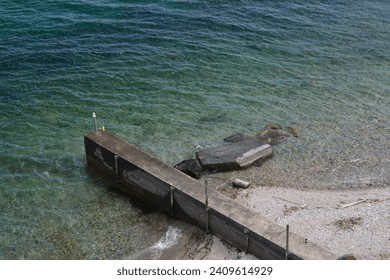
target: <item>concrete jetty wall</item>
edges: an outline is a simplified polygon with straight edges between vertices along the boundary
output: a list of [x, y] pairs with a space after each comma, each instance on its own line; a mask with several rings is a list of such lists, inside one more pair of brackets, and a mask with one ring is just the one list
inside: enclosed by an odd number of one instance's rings
[[[219, 237], [235, 247], [254, 255], [260, 259], [285, 259], [286, 229], [270, 221], [261, 215], [252, 211], [209, 187], [207, 191], [208, 195], [208, 208], [206, 204], [206, 197], [205, 186], [200, 182], [181, 172], [105, 131], [89, 132], [84, 136], [87, 164], [109, 177], [123, 190], [142, 199], [147, 202], [163, 209], [175, 217], [189, 222]], [[335, 255], [300, 236], [290, 232], [289, 237], [289, 259], [336, 259]]]

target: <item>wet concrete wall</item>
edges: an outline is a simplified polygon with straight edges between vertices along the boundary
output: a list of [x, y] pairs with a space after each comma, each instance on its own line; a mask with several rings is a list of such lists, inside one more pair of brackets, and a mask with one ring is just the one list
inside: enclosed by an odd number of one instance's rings
[[[274, 223], [209, 187], [207, 191], [208, 195], [208, 201], [207, 206], [205, 187], [202, 183], [179, 171], [107, 132], [99, 131], [86, 134], [84, 138], [86, 155], [88, 165], [96, 169], [106, 176], [112, 178], [113, 183], [126, 192], [136, 196], [146, 202], [163, 209], [168, 213], [178, 218], [189, 222], [219, 237], [239, 249], [252, 254], [260, 259], [285, 259], [286, 229]], [[335, 255], [295, 234], [290, 232], [289, 237], [289, 259], [336, 259]]]

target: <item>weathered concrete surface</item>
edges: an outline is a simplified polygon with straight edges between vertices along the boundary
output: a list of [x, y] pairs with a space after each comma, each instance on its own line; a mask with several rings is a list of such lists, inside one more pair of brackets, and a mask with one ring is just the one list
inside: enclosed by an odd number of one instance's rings
[[[100, 131], [96, 134], [92, 132], [84, 136], [87, 163], [113, 179], [121, 189], [157, 206], [176, 217], [190, 222], [206, 230], [206, 221], [210, 232], [238, 248], [246, 251], [261, 259], [285, 259], [285, 252], [286, 233], [284, 228], [270, 221], [261, 215], [241, 205], [211, 188], [208, 189], [208, 209], [205, 204], [205, 186], [201, 183], [176, 169], [165, 164], [151, 156], [116, 137], [106, 132]], [[289, 246], [289, 259], [338, 259], [335, 255], [295, 234], [290, 233]]]
[[196, 156], [205, 170], [222, 171], [234, 170], [248, 167], [256, 161], [263, 158], [271, 156], [272, 152], [272, 149], [270, 145], [262, 143], [255, 139], [249, 139], [237, 142], [225, 144], [221, 146], [213, 148], [204, 149], [197, 152]]
[[241, 168], [244, 168], [251, 165], [258, 160], [261, 159], [268, 157], [272, 155], [272, 149], [270, 145], [269, 144], [266, 144], [259, 146], [248, 151], [242, 154], [240, 157], [236, 158], [236, 162], [238, 163]]

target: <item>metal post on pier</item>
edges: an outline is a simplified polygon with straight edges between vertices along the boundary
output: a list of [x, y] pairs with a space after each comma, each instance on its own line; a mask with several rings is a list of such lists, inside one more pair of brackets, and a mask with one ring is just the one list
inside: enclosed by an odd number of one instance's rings
[[286, 230], [286, 245], [285, 256], [285, 260], [288, 260], [289, 252], [289, 226], [287, 223]]
[[206, 210], [205, 208], [206, 212], [206, 233], [209, 233], [209, 211], [210, 209], [208, 205], [208, 183], [206, 179], [205, 184], [205, 204]]
[[171, 212], [171, 216], [174, 217], [174, 187], [172, 186], [170, 186], [170, 196]]
[[249, 238], [248, 233], [249, 235], [249, 230], [246, 228], [244, 228], [245, 240], [245, 247], [244, 251], [246, 255], [247, 254], [249, 245]]
[[115, 154], [114, 156], [115, 166], [115, 176], [116, 174], [115, 182], [118, 183], [119, 183], [119, 172], [118, 159], [118, 155]]

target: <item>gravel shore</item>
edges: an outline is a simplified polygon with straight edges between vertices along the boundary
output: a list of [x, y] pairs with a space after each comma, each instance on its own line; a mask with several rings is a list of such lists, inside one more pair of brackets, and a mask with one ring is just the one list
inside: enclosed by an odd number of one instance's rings
[[289, 224], [292, 231], [325, 248], [339, 256], [352, 253], [357, 259], [390, 259], [390, 188], [336, 191], [300, 190], [281, 188], [262, 187], [244, 190], [238, 195], [237, 199], [250, 208], [264, 215], [273, 221], [283, 226]]
[[[250, 208], [281, 225], [290, 225], [290, 230], [325, 248], [339, 256], [350, 254], [361, 260], [390, 260], [390, 188], [363, 190], [333, 191], [323, 191], [311, 190], [307, 191], [281, 188], [272, 188], [267, 187], [243, 190], [238, 194], [237, 199]], [[205, 236], [202, 242], [190, 249], [186, 257], [192, 259], [256, 259], [250, 255], [246, 255], [217, 238], [212, 236]]]
[[[350, 254], [354, 255], [356, 259], [373, 260], [390, 259], [390, 186], [378, 187], [372, 186], [360, 188], [325, 189], [313, 188], [301, 188], [272, 186], [268, 180], [261, 180], [259, 174], [264, 174], [264, 169], [260, 167], [252, 167], [247, 170], [213, 174], [206, 177], [210, 186], [214, 187], [219, 191], [282, 226], [289, 224], [291, 231], [300, 235], [323, 247], [339, 256]], [[253, 259], [253, 256], [243, 254], [215, 237], [208, 237], [202, 244], [197, 246], [202, 250], [194, 248], [190, 258], [207, 259]], [[232, 182], [235, 178], [239, 178], [251, 182], [250, 187], [246, 189], [237, 189], [232, 186]]]
[[[337, 190], [333, 188], [306, 188], [287, 187], [274, 185], [272, 181], [263, 178], [265, 167], [253, 167], [246, 170], [223, 173], [216, 173], [205, 176], [200, 180], [207, 180], [209, 185], [224, 194], [282, 226], [289, 224], [291, 231], [304, 237], [338, 256], [350, 254], [361, 260], [390, 260], [390, 186], [371, 186], [360, 188], [341, 188]], [[231, 259], [257, 259], [253, 256], [248, 255], [227, 244], [223, 241], [185, 222], [170, 218], [160, 213], [156, 220], [161, 220], [161, 215], [165, 216], [160, 238], [155, 244], [166, 243], [156, 255], [156, 244], [137, 256], [132, 256], [129, 258], [148, 259], [208, 259], [214, 260]], [[232, 186], [232, 182], [236, 178], [251, 182], [248, 189], [240, 189]], [[283, 178], [291, 184], [295, 181]]]

